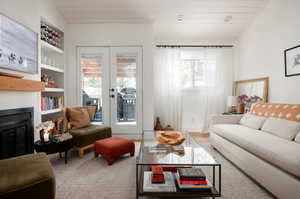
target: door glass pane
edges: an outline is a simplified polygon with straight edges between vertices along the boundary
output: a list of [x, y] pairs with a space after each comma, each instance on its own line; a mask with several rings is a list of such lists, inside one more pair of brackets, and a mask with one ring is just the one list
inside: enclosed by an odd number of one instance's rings
[[117, 102], [117, 120], [118, 124], [135, 124], [136, 122], [136, 80], [137, 58], [137, 53], [117, 53], [117, 65], [116, 80]]
[[81, 54], [81, 58], [82, 78], [82, 98], [83, 106], [95, 106], [96, 108], [96, 112], [93, 120], [99, 122], [103, 122], [103, 114], [102, 109], [103, 111], [102, 102], [102, 72], [103, 62], [102, 57], [98, 54], [94, 54], [90, 53], [88, 54]]

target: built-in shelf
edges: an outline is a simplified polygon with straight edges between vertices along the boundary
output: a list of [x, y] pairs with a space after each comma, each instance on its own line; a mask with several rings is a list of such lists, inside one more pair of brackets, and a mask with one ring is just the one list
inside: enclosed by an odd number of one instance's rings
[[64, 69], [63, 69], [56, 67], [48, 65], [42, 64], [41, 65], [41, 69], [44, 70], [52, 71], [60, 73], [64, 73]]
[[42, 111], [41, 114], [44, 115], [56, 113], [63, 111], [60, 109], [53, 109], [51, 110]]
[[57, 53], [62, 54], [64, 53], [64, 51], [50, 44], [49, 44], [46, 42], [42, 40], [40, 40], [41, 42], [41, 47], [48, 51], [52, 51]]
[[42, 91], [45, 92], [64, 92], [64, 89], [62, 88], [50, 88], [44, 87], [46, 88]]
[[14, 78], [12, 77], [0, 76], [0, 90], [5, 91], [18, 91], [35, 92], [39, 92], [43, 90], [44, 90], [44, 85], [41, 81], [29, 80]]

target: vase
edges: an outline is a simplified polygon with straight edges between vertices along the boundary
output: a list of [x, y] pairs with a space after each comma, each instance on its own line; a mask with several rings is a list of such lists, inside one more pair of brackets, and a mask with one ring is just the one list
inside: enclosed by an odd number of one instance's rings
[[44, 130], [40, 130], [40, 139], [43, 144], [44, 142]]
[[242, 115], [245, 111], [245, 104], [240, 104], [239, 107], [239, 113], [242, 113]]
[[154, 130], [158, 131], [163, 129], [163, 128], [160, 122], [159, 117], [156, 118], [156, 123], [154, 129]]

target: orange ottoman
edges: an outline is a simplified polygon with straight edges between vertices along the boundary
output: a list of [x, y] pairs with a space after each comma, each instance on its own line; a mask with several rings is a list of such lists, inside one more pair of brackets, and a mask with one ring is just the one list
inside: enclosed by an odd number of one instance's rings
[[109, 165], [111, 165], [115, 159], [127, 153], [130, 153], [130, 156], [134, 156], [135, 148], [134, 142], [130, 140], [120, 137], [115, 136], [108, 138], [99, 140], [94, 143], [94, 153], [97, 158], [99, 154], [103, 156], [107, 161]]

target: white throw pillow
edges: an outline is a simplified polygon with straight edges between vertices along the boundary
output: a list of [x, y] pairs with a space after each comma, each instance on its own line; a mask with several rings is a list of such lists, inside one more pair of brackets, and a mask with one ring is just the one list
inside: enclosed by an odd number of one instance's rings
[[295, 142], [300, 143], [300, 132], [296, 135]]
[[248, 113], [244, 115], [243, 116], [241, 120], [240, 119], [240, 124], [244, 126], [258, 130], [262, 127], [266, 119], [267, 118], [258, 116]]
[[283, 119], [275, 118], [273, 118], [269, 117], [265, 122], [261, 130], [272, 134], [285, 139], [289, 140], [293, 140], [300, 130], [300, 124], [299, 122], [295, 122]]

